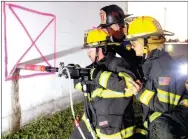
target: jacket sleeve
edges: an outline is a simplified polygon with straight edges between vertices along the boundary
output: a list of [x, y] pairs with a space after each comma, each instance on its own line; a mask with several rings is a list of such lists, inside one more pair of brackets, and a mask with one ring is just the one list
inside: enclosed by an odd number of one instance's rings
[[148, 79], [146, 83], [144, 88], [136, 95], [136, 98], [141, 102], [146, 105], [151, 109], [155, 111], [162, 112], [170, 112], [171, 109], [178, 104], [182, 95], [183, 91], [183, 85], [182, 81], [176, 79], [175, 75], [171, 75], [168, 73], [162, 72], [158, 77], [154, 77], [154, 79]]
[[82, 89], [81, 80], [79, 79], [75, 79], [73, 80], [74, 82], [74, 88], [78, 90], [78, 91], [82, 91]]
[[181, 99], [179, 103], [179, 105], [183, 105], [184, 107], [188, 107], [188, 90], [185, 90], [185, 92]]
[[130, 85], [129, 80], [133, 80], [133, 78], [128, 74], [124, 72], [114, 73], [115, 72], [106, 71], [102, 71], [97, 75], [96, 79], [99, 85], [106, 89], [107, 89], [121, 93], [125, 93], [125, 96], [127, 93], [127, 97], [131, 96], [130, 95], [130, 93], [132, 97], [132, 93], [126, 92], [125, 92], [125, 88], [126, 88], [130, 87], [131, 83]]

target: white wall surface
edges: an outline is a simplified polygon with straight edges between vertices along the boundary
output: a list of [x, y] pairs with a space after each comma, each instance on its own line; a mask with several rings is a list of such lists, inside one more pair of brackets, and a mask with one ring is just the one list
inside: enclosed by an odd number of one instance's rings
[[[126, 4], [128, 3], [122, 2], [15, 2], [12, 4], [16, 4], [28, 8], [56, 15], [56, 38], [56, 46], [57, 44], [56, 52], [64, 50], [78, 46], [83, 44], [84, 30], [90, 29], [90, 28], [98, 26], [100, 22], [99, 11], [100, 8], [106, 5], [112, 4], [116, 4], [126, 10]], [[69, 88], [68, 79], [60, 78], [55, 75], [47, 75], [45, 76], [36, 76], [31, 78], [23, 79], [19, 79], [19, 85], [20, 101], [22, 113], [22, 123], [23, 125], [27, 123], [35, 118], [40, 115], [48, 114], [68, 106], [69, 104]], [[7, 16], [7, 36], [8, 58], [8, 73], [13, 68], [14, 64], [23, 53], [30, 46], [31, 42], [16, 19], [8, 8], [6, 8]], [[4, 43], [3, 41], [2, 62], [3, 84], [2, 91], [2, 131], [8, 131], [10, 128], [11, 102], [11, 81], [6, 81], [4, 76], [5, 70], [4, 71], [5, 63]], [[27, 28], [33, 39], [35, 39], [38, 34], [45, 25], [49, 22], [51, 18], [29, 13], [23, 10], [15, 9], [15, 11], [19, 16]], [[45, 55], [53, 53], [53, 23], [44, 33], [36, 44], [41, 51]], [[85, 51], [79, 51], [81, 52], [73, 53], [64, 57], [58, 58], [56, 61], [56, 66], [58, 66], [59, 62], [65, 62], [65, 64], [72, 63], [77, 63], [82, 66], [86, 66], [89, 62], [89, 60]], [[22, 62], [29, 60], [40, 57], [35, 48], [33, 46], [28, 53], [21, 61]], [[80, 93], [74, 93], [75, 99], [81, 100]], [[32, 71], [21, 71], [21, 75], [34, 73]], [[53, 65], [53, 59], [48, 62]], [[46, 65], [46, 63], [38, 63], [41, 65]], [[2, 39], [4, 39], [4, 35]]]

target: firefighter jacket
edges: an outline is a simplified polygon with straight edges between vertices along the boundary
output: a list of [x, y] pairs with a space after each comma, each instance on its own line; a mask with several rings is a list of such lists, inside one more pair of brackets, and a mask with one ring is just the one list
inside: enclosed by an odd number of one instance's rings
[[[141, 102], [142, 102], [143, 108], [144, 117], [143, 118], [145, 122], [144, 121], [144, 125], [147, 129], [149, 123], [150, 123], [162, 114], [167, 114], [172, 115], [173, 110], [177, 108], [177, 107], [180, 108], [182, 119], [188, 119], [187, 114], [188, 116], [188, 111], [185, 112], [185, 108], [187, 111], [188, 103], [188, 94], [186, 91], [185, 86], [185, 82], [186, 78], [179, 73], [177, 66], [178, 66], [167, 52], [163, 49], [162, 50], [156, 49], [157, 50], [153, 50], [145, 61], [142, 66], [145, 78], [145, 82], [143, 88], [136, 96], [137, 99]], [[184, 123], [188, 128], [188, 122]], [[178, 119], [181, 120], [181, 118]]]
[[[126, 93], [124, 89], [130, 86], [129, 80], [135, 80], [134, 74], [129, 70], [130, 66], [124, 59], [120, 58], [114, 56], [114, 54], [108, 54], [105, 58], [98, 62], [97, 61], [97, 66], [98, 74], [95, 75], [94, 79], [98, 84], [91, 84], [89, 88], [90, 109], [92, 112], [90, 121], [93, 126], [96, 133], [97, 137], [101, 138], [116, 139], [128, 138], [133, 136], [134, 132], [134, 115], [132, 103], [133, 100], [132, 93], [127, 92]], [[81, 83], [77, 80], [75, 80], [75, 87], [81, 91], [82, 89]], [[89, 130], [91, 130], [88, 124], [84, 115], [82, 119], [84, 120]], [[91, 71], [91, 77], [95, 73]]]

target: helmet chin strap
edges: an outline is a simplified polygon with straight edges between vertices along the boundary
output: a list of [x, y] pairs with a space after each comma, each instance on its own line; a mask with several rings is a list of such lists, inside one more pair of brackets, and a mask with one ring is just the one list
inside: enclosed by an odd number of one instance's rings
[[97, 61], [99, 57], [99, 48], [97, 46], [96, 51], [96, 52], [94, 64], [93, 66], [96, 68], [97, 64]]
[[144, 45], [143, 56], [141, 64], [143, 64], [146, 59], [148, 48], [147, 43], [148, 45], [148, 41], [147, 38], [144, 38]]

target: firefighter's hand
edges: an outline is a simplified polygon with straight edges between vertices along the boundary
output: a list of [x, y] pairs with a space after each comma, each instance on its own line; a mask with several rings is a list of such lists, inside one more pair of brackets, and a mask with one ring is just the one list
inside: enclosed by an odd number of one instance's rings
[[129, 88], [125, 88], [125, 92], [126, 91], [135, 95], [137, 95], [141, 88], [142, 88], [142, 84], [140, 80], [135, 81], [131, 80], [129, 80], [130, 86]]

